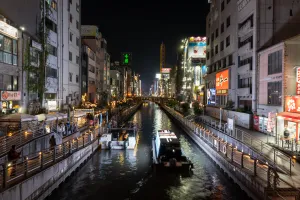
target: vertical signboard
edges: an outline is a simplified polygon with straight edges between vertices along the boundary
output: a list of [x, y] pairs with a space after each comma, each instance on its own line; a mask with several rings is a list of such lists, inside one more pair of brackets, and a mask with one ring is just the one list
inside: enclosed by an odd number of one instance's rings
[[296, 70], [296, 94], [299, 95], [300, 95], [300, 67], [297, 67]]
[[228, 69], [223, 71], [222, 71], [216, 74], [216, 94], [219, 95], [226, 95], [228, 94], [229, 84], [229, 71]]
[[124, 53], [122, 53], [121, 60], [122, 60], [122, 64], [123, 66], [127, 66], [131, 65], [132, 59], [132, 53], [126, 52]]

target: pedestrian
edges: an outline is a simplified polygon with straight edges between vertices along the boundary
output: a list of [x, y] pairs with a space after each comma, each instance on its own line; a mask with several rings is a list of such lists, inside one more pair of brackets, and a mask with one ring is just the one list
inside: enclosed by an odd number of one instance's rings
[[54, 136], [55, 135], [52, 135], [49, 142], [50, 146], [50, 149], [53, 150], [55, 148], [56, 144], [56, 140]]
[[288, 129], [287, 125], [285, 125], [284, 134], [284, 138], [287, 144], [289, 143], [288, 138], [289, 140], [290, 133]]
[[12, 162], [12, 167], [11, 176], [15, 176], [16, 175], [17, 159], [19, 159], [21, 154], [21, 153], [16, 151], [16, 146], [14, 145], [13, 144], [9, 152], [8, 153], [8, 161], [11, 162]]

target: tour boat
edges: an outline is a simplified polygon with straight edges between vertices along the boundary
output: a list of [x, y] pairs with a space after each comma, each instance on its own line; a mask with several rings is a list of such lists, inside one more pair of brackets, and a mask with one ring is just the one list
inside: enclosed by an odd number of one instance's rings
[[137, 128], [134, 126], [128, 126], [130, 127], [120, 128], [112, 128], [108, 129], [107, 133], [103, 134], [102, 135], [100, 139], [101, 147], [101, 149], [134, 149], [136, 145], [137, 133]]
[[153, 150], [152, 148], [153, 154], [153, 164], [155, 168], [172, 169], [170, 168], [177, 169], [178, 169], [186, 171], [190, 171], [193, 167], [193, 165], [191, 161], [184, 155], [182, 150], [181, 147], [180, 142], [175, 133], [169, 130], [159, 130], [156, 135], [153, 139], [152, 144]]

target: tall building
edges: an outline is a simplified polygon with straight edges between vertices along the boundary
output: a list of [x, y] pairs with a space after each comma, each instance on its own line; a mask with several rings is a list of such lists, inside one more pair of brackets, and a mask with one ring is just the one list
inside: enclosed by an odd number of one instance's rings
[[210, 12], [207, 17], [207, 62], [208, 69], [207, 70], [206, 85], [207, 89], [216, 94], [215, 106], [224, 107], [229, 100], [233, 102], [235, 107], [245, 111], [249, 111], [256, 112], [257, 110], [257, 67], [257, 52], [261, 49], [277, 43], [299, 33], [299, 26], [293, 25], [300, 22], [299, 11], [300, 3], [292, 0], [283, 1], [279, 0], [270, 1], [266, 0], [262, 0], [242, 1], [233, 0], [229, 1], [212, 1], [210, 8]]
[[81, 39], [80, 35], [81, 29], [81, 0], [60, 0], [58, 7], [58, 18], [64, 23], [61, 23], [61, 36], [59, 42], [59, 46], [61, 49], [61, 54], [58, 58], [63, 60], [59, 62], [63, 63], [62, 64], [61, 71], [59, 71], [60, 76], [59, 79], [59, 85], [61, 88], [60, 90], [62, 98], [62, 103], [65, 107], [70, 106], [72, 107], [80, 104], [81, 99], [80, 74], [80, 64]]
[[165, 45], [162, 41], [162, 44], [160, 46], [160, 73], [162, 72], [162, 68], [165, 68], [166, 66], [166, 54]]
[[103, 38], [101, 38], [100, 55], [100, 86], [101, 84], [100, 90], [101, 92], [105, 92], [109, 93], [110, 89], [109, 85], [110, 81], [110, 56], [107, 50], [107, 41]]
[[[83, 25], [82, 24], [81, 29], [82, 35], [81, 33], [82, 44], [86, 46], [83, 50], [83, 55], [87, 55], [88, 56], [85, 61], [88, 69], [87, 68], [88, 72], [86, 73], [87, 79], [87, 84], [88, 88], [86, 96], [87, 98], [86, 100], [90, 101], [94, 103], [99, 103], [100, 99], [100, 94], [102, 90], [102, 86], [101, 79], [103, 72], [102, 70], [101, 72], [101, 52], [100, 50], [101, 46], [101, 42], [102, 36], [100, 31], [99, 33], [98, 27], [94, 25]], [[82, 70], [86, 70], [87, 69], [82, 66]], [[81, 76], [82, 79], [86, 76]], [[81, 95], [84, 95], [83, 91]], [[83, 83], [85, 82], [84, 80]]]

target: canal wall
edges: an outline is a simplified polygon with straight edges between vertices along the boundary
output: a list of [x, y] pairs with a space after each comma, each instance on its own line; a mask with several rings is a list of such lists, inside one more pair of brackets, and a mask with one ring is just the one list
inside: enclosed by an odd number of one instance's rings
[[171, 113], [170, 109], [164, 106], [160, 107], [169, 115], [171, 119], [177, 122], [180, 126], [195, 143], [215, 162], [234, 182], [239, 185], [241, 189], [247, 193], [252, 199], [267, 199], [265, 195], [265, 184], [263, 180], [259, 180], [252, 175], [247, 172], [247, 169], [239, 167], [236, 163], [232, 162], [218, 151], [214, 148], [202, 138], [196, 135], [193, 129], [190, 128], [189, 122], [186, 122], [184, 118], [180, 116], [175, 115]]

